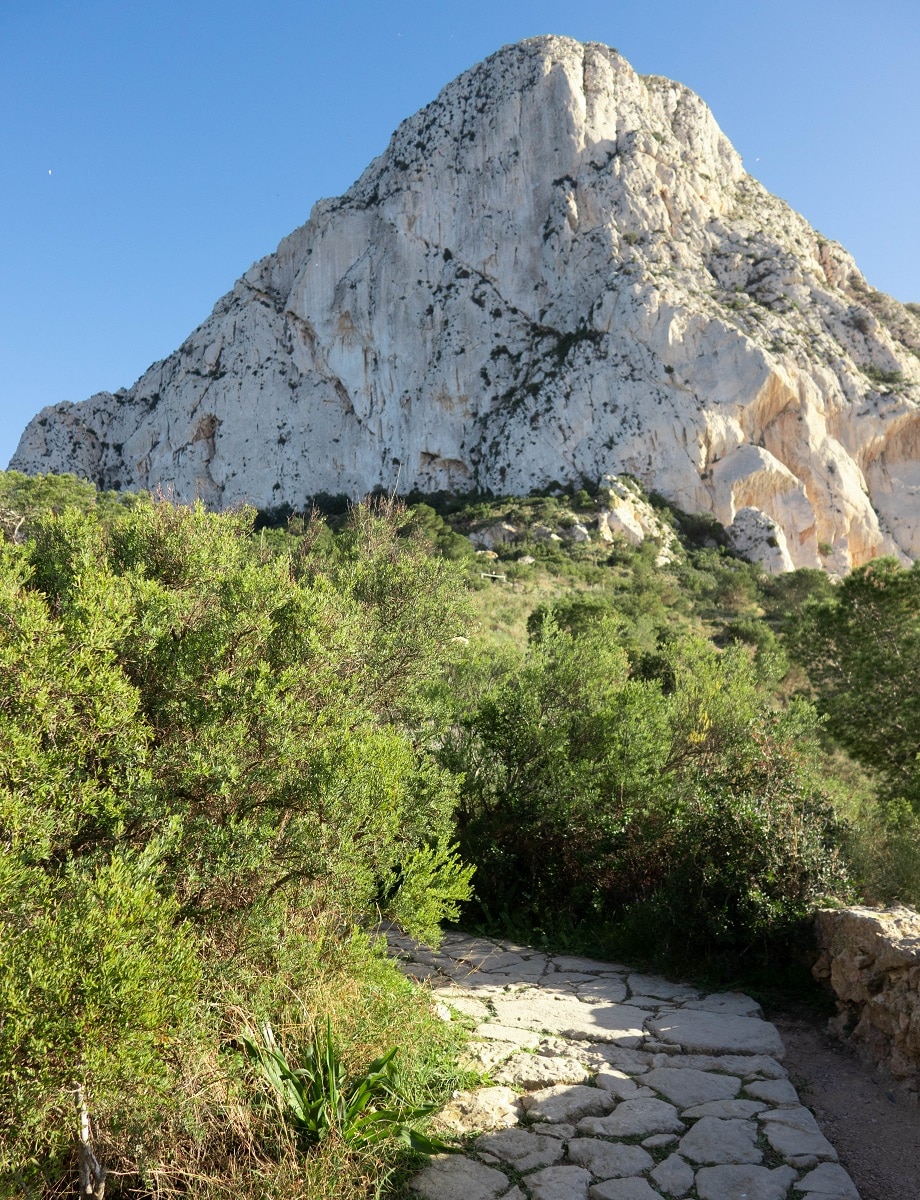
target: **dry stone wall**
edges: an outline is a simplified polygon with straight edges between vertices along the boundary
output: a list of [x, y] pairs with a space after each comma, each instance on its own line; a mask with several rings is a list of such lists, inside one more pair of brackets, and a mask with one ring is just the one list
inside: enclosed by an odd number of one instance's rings
[[831, 1021], [832, 1028], [908, 1088], [916, 1097], [920, 1084], [920, 914], [900, 906], [886, 909], [858, 908], [821, 910], [815, 917], [819, 956], [812, 973], [829, 984], [837, 1001], [838, 1016]]

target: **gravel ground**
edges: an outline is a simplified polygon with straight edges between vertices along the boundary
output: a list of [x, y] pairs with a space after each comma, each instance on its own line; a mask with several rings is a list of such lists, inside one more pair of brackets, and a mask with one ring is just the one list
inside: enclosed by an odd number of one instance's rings
[[813, 1111], [826, 1137], [834, 1145], [844, 1166], [859, 1189], [863, 1200], [917, 1200], [920, 1195], [920, 1107], [897, 1094], [849, 1049], [824, 1031], [824, 1021], [769, 1013], [769, 1018], [776, 1025], [787, 1048], [785, 1065], [803, 1103]]

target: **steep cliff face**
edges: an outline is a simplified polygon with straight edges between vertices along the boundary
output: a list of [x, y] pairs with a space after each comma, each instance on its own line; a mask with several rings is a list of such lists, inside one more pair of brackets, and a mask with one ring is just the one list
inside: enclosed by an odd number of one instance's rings
[[318, 492], [361, 495], [375, 487], [517, 493], [559, 482], [628, 472], [687, 511], [710, 511], [775, 568], [808, 565], [844, 570], [880, 553], [920, 556], [920, 315], [868, 287], [849, 256], [751, 178], [703, 102], [679, 83], [637, 74], [614, 49], [543, 36], [503, 49], [450, 84], [435, 101], [400, 126], [388, 147], [343, 197], [317, 203], [308, 221], [247, 272], [185, 343], [126, 391], [45, 409], [26, 429], [11, 465], [26, 471], [72, 470], [112, 487], [171, 487], [179, 498], [203, 497], [209, 504], [303, 505]]

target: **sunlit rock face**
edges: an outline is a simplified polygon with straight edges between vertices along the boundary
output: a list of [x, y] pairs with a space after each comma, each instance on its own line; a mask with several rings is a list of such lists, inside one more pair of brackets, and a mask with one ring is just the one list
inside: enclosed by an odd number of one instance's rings
[[448, 85], [436, 100], [400, 126], [387, 149], [342, 198], [318, 202], [308, 221], [243, 276], [187, 341], [128, 390], [47, 408], [27, 426], [11, 465], [27, 472], [75, 470], [107, 487], [161, 488], [214, 505], [303, 506], [318, 493], [362, 495], [375, 488], [523, 493], [552, 484], [629, 473], [686, 511], [707, 511], [741, 531], [746, 545], [766, 545], [772, 569], [820, 565], [839, 572], [879, 554], [920, 555], [920, 316], [868, 287], [849, 256], [751, 178], [703, 102], [678, 82], [638, 75], [614, 49], [543, 36], [504, 48]]

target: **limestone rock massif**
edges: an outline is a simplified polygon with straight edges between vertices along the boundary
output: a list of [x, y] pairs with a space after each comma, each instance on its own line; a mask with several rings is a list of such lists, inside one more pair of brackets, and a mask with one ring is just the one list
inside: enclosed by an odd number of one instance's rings
[[244, 275], [175, 353], [151, 367], [131, 389], [46, 408], [28, 425], [10, 466], [30, 472], [74, 471], [108, 487], [169, 488], [181, 500], [200, 496], [210, 505], [304, 506], [317, 493], [361, 495], [375, 488], [522, 493], [564, 482], [628, 473], [687, 511], [709, 511], [773, 569], [818, 565], [840, 572], [879, 554], [920, 556], [920, 312], [869, 288], [850, 256], [750, 177], [703, 101], [677, 82], [637, 74], [614, 49], [549, 35], [504, 48], [448, 85], [434, 101], [399, 127], [386, 150], [342, 197], [317, 203], [308, 221]]

